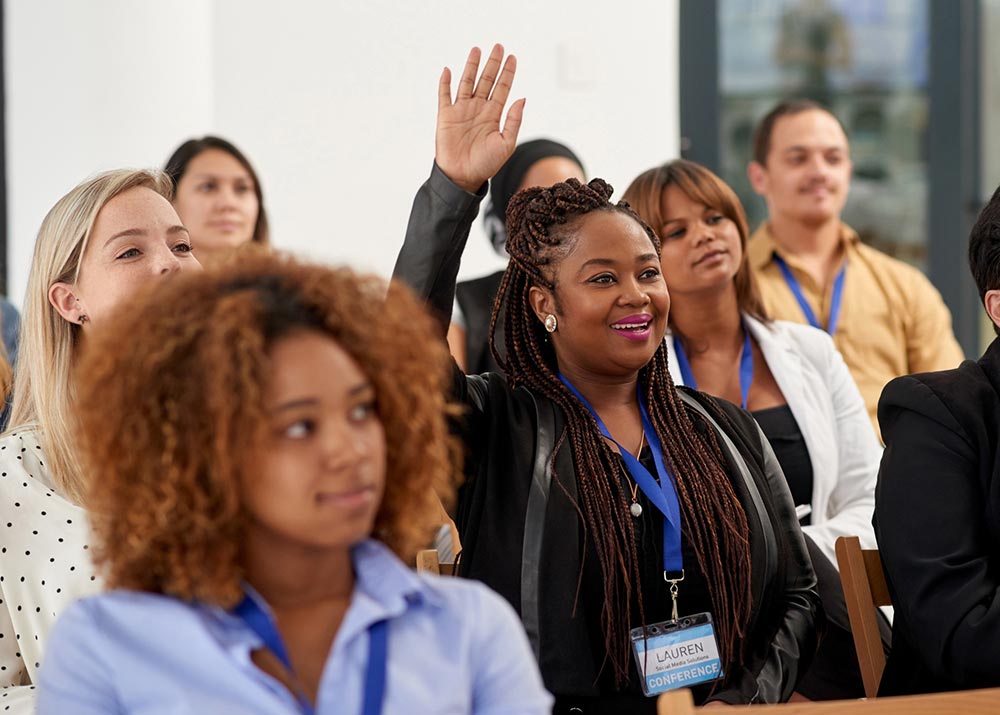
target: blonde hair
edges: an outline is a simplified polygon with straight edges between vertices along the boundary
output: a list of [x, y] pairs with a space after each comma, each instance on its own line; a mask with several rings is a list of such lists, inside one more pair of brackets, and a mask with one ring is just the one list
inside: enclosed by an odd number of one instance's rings
[[173, 187], [168, 177], [161, 171], [123, 169], [105, 172], [85, 180], [60, 199], [45, 216], [36, 239], [23, 309], [19, 348], [18, 366], [14, 378], [14, 399], [10, 421], [11, 430], [36, 429], [57, 487], [64, 496], [78, 503], [82, 500], [84, 489], [80, 468], [72, 438], [74, 432], [69, 407], [76, 391], [70, 381], [81, 327], [64, 319], [49, 301], [49, 289], [58, 282], [74, 284], [79, 280], [81, 264], [97, 215], [109, 201], [132, 188], [148, 188], [170, 200]]

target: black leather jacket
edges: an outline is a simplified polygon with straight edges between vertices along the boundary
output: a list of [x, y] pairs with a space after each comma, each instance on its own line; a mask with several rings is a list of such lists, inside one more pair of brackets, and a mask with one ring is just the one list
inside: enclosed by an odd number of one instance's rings
[[[561, 411], [550, 402], [523, 389], [511, 390], [500, 375], [465, 376], [456, 370], [454, 389], [457, 400], [469, 408], [464, 434], [468, 448], [467, 481], [460, 493], [456, 520], [464, 543], [460, 573], [485, 582], [507, 598], [521, 615], [547, 687], [562, 701], [598, 696], [596, 665], [579, 655], [592, 651], [579, 609], [574, 610], [580, 563], [582, 525], [575, 507], [576, 487], [571, 449], [560, 449], [554, 465], [557, 484], [549, 468], [554, 442], [565, 424]], [[697, 429], [716, 431], [735, 490], [747, 514], [750, 528], [753, 598], [745, 658], [741, 664], [728, 664], [727, 687], [716, 691], [711, 698], [731, 703], [786, 701], [816, 649], [816, 621], [821, 618], [815, 579], [784, 477], [767, 442], [751, 417], [738, 408], [700, 393], [680, 391]], [[483, 193], [471, 195], [458, 188], [436, 167], [416, 196], [405, 241], [394, 274], [408, 283], [446, 320], [450, 312], [461, 254]], [[599, 712], [609, 705], [606, 698], [600, 707], [582, 707], [581, 712]]]

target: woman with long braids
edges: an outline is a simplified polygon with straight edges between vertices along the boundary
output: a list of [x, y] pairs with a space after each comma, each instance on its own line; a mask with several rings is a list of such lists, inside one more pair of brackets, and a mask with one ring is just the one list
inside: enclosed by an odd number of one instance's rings
[[[864, 691], [835, 557], [835, 540], [842, 535], [858, 535], [864, 548], [876, 547], [872, 522], [875, 486], [882, 451], [860, 392], [828, 333], [809, 326], [767, 318], [745, 251], [749, 233], [743, 208], [732, 189], [707, 168], [681, 158], [639, 174], [623, 197], [662, 238], [662, 268], [672, 296], [667, 345], [674, 382], [741, 404], [753, 414], [776, 454], [798, 509], [827, 619], [825, 637], [809, 671], [798, 685], [798, 692], [812, 700], [861, 698]], [[886, 645], [891, 636], [888, 621], [880, 619]]]
[[[455, 369], [454, 392], [468, 410], [460, 428], [469, 452], [456, 517], [463, 543], [459, 574], [484, 581], [508, 599], [520, 613], [548, 689], [556, 696], [556, 712], [654, 712], [654, 700], [643, 697], [674, 687], [693, 687], [697, 700], [714, 705], [786, 700], [815, 649], [818, 605], [814, 576], [784, 478], [760, 429], [744, 411], [699, 393], [673, 388], [664, 341], [670, 299], [661, 274], [658, 237], [624, 204], [610, 203], [611, 187], [597, 178], [586, 185], [574, 180], [521, 192], [513, 198], [507, 212], [509, 264], [492, 317], [492, 330], [503, 320], [506, 375], [467, 376]], [[453, 102], [448, 70], [441, 76], [435, 169], [417, 197], [396, 273], [428, 300], [446, 326], [461, 254], [487, 181], [514, 149], [524, 100], [512, 104], [501, 132], [500, 121], [514, 75], [516, 61], [495, 46], [477, 83], [480, 51], [471, 52]]]

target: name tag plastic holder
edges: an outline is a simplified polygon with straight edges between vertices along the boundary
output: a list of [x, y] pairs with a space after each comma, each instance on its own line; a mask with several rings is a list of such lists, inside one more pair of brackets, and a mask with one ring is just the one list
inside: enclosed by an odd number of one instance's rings
[[648, 698], [668, 690], [692, 686], [716, 680], [724, 676], [711, 613], [706, 612], [636, 628], [630, 631], [633, 653], [644, 693]]

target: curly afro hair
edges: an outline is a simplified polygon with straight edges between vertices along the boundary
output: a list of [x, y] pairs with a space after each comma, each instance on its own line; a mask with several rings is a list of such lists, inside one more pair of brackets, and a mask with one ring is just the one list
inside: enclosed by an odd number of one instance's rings
[[377, 410], [387, 437], [385, 493], [375, 520], [374, 535], [406, 561], [428, 540], [440, 517], [439, 497], [450, 502], [461, 461], [460, 447], [448, 431], [448, 419], [456, 411], [446, 400], [451, 363], [430, 317], [405, 287], [343, 269], [321, 267], [248, 246], [208, 271], [181, 276], [140, 295], [87, 341], [77, 368], [81, 458], [87, 478], [86, 500], [96, 541], [95, 556], [111, 587], [154, 592], [231, 607], [241, 599], [241, 546], [247, 517], [241, 501], [241, 479], [252, 478], [251, 447], [266, 425], [262, 400], [269, 373], [269, 348], [281, 337], [296, 329], [318, 330], [332, 337], [357, 363], [375, 387]]

